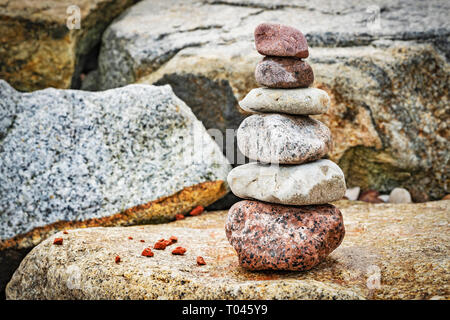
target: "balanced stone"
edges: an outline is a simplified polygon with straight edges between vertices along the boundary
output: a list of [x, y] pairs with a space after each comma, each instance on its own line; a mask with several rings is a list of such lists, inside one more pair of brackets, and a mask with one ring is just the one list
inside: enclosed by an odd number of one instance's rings
[[286, 89], [264, 88], [257, 88], [251, 90], [239, 104], [242, 109], [248, 112], [275, 112], [288, 114], [307, 115], [313, 115], [326, 113], [330, 104], [330, 99], [326, 91], [315, 88], [304, 88], [285, 90]]
[[314, 81], [314, 76], [312, 68], [307, 62], [294, 58], [265, 57], [264, 59], [257, 64], [255, 71], [255, 77], [257, 82], [261, 85], [271, 88], [297, 88], [310, 86]]
[[322, 261], [335, 249], [339, 246], [343, 239], [345, 232], [342, 214], [335, 206], [329, 204], [312, 206], [288, 206], [245, 200], [235, 204], [230, 208], [225, 227], [227, 238], [236, 251], [239, 258], [240, 265], [246, 269], [255, 270], [292, 270], [299, 271], [311, 269]]
[[330, 130], [321, 122], [306, 116], [296, 116], [276, 114], [256, 114], [248, 117], [242, 122], [237, 132], [237, 142], [239, 150], [248, 158], [266, 163], [295, 164], [299, 164], [316, 160], [321, 158], [326, 155], [331, 148], [332, 142]]
[[256, 27], [254, 34], [255, 40], [255, 45], [258, 52], [263, 55], [274, 56], [288, 57], [307, 58], [309, 54], [308, 49], [307, 41], [304, 35], [298, 30], [292, 27], [277, 24], [263, 23]]
[[255, 199], [268, 202], [289, 205], [302, 205], [325, 204], [329, 202], [342, 199], [346, 190], [345, 180], [343, 172], [334, 162], [324, 159], [300, 165], [270, 165], [258, 163], [251, 163], [236, 167], [228, 175], [228, 183], [233, 193], [241, 198], [251, 199]]

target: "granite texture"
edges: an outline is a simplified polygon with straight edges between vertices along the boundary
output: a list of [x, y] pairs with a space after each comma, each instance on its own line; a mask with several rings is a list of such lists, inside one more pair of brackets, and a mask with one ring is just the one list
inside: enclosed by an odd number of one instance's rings
[[310, 206], [289, 206], [256, 201], [244, 200], [233, 205], [229, 210], [225, 228], [227, 238], [236, 251], [239, 258], [239, 262], [242, 267], [249, 270], [280, 270], [303, 271], [311, 269], [321, 262], [335, 249], [340, 245], [345, 235], [345, 231], [342, 214], [335, 206], [329, 204]]
[[241, 124], [237, 132], [237, 142], [239, 150], [246, 156], [251, 159], [267, 163], [292, 164], [299, 164], [316, 160], [325, 156], [332, 146], [332, 141], [330, 131], [324, 124], [319, 121], [306, 116], [296, 116], [276, 114], [257, 114], [247, 117]]
[[[327, 113], [316, 117], [330, 127], [336, 147], [328, 156], [343, 167], [349, 187], [360, 186], [363, 190], [376, 189], [387, 195], [395, 187], [408, 188], [415, 202], [441, 198], [450, 192], [448, 181], [449, 164], [448, 141], [448, 96], [450, 45], [450, 23], [448, 17], [449, 1], [435, 0], [424, 2], [419, 0], [399, 1], [378, 0], [358, 1], [255, 1], [237, 0], [215, 1], [153, 1], [145, 0], [136, 5], [111, 24], [104, 37], [99, 59], [99, 86], [103, 88], [119, 86], [132, 82], [171, 84], [176, 94], [191, 107], [206, 128], [217, 128], [225, 134], [224, 128], [237, 128], [243, 119], [238, 103], [248, 92], [258, 86], [254, 78], [254, 69], [261, 57], [254, 48], [253, 35], [254, 28], [263, 21], [291, 25], [302, 31], [308, 40], [310, 55], [307, 61], [314, 68], [315, 80], [313, 86], [324, 90], [330, 95], [331, 103]], [[380, 9], [379, 21], [376, 12], [376, 6]], [[178, 10], [170, 11], [175, 4]], [[195, 9], [196, 15], [189, 14]]]
[[174, 218], [175, 214], [186, 213], [198, 205], [207, 206], [227, 193], [226, 177], [230, 167], [220, 150], [186, 104], [174, 95], [169, 86], [132, 85], [103, 92], [94, 93], [72, 90], [49, 89], [23, 94], [16, 92], [4, 81], [0, 81], [0, 114], [2, 119], [0, 131], [0, 250], [10, 247], [30, 247], [38, 243], [47, 234], [68, 226], [73, 227], [84, 225], [121, 225], [167, 221]]
[[254, 34], [256, 50], [262, 55], [271, 56], [307, 58], [309, 54], [307, 41], [304, 35], [298, 30], [292, 27], [279, 24], [261, 23], [255, 29]]
[[310, 86], [314, 81], [314, 74], [312, 68], [307, 62], [293, 58], [269, 57], [265, 57], [262, 61], [258, 63], [255, 69], [255, 79], [258, 84], [271, 88], [304, 88]]
[[254, 199], [271, 203], [275, 203], [289, 205], [302, 205], [325, 204], [329, 202], [342, 199], [346, 191], [345, 179], [342, 171], [334, 162], [324, 159], [299, 165], [272, 165], [256, 163], [250, 163], [236, 167], [228, 174], [227, 180], [231, 190], [234, 194], [241, 198], [250, 199]]
[[[29, 253], [9, 283], [7, 290], [7, 298], [12, 299], [365, 299], [450, 299], [449, 273], [449, 224], [450, 201], [439, 201], [420, 204], [374, 204], [350, 201], [340, 201], [335, 204], [343, 214], [346, 233], [343, 243], [319, 265], [305, 272], [247, 271], [239, 266], [235, 251], [228, 242], [224, 230], [227, 212], [213, 212], [163, 225], [105, 228], [89, 228], [70, 231], [67, 235], [61, 233], [54, 236], [64, 238], [64, 246], [53, 246], [51, 238], [43, 242]], [[173, 235], [178, 237], [178, 245], [186, 247], [187, 251], [184, 256], [173, 256], [168, 250], [160, 251], [154, 250], [154, 257], [148, 258], [140, 255], [147, 244]], [[197, 267], [196, 256], [202, 256], [208, 264]], [[123, 261], [116, 265], [113, 258], [119, 254]], [[136, 240], [127, 240], [130, 235]]]
[[[15, 88], [24, 91], [31, 91], [48, 87], [67, 88], [80, 86], [80, 74], [92, 58], [91, 52], [100, 41], [102, 33], [114, 18], [138, 0], [41, 0], [37, 1], [21, 0], [0, 0], [0, 79], [6, 80]], [[68, 21], [74, 22], [77, 14], [79, 9], [79, 28], [68, 29], [67, 25]]]
[[307, 88], [284, 90], [286, 89], [258, 88], [254, 88], [239, 102], [239, 106], [245, 111], [253, 113], [280, 113], [298, 115], [314, 115], [326, 113], [330, 104], [330, 99], [326, 91], [315, 88]]

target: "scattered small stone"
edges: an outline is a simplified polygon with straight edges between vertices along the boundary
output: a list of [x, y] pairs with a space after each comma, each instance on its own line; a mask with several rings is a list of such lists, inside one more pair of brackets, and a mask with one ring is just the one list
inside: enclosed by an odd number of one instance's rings
[[175, 218], [176, 220], [180, 220], [185, 219], [185, 216], [182, 214], [176, 214]]
[[63, 238], [55, 238], [53, 242], [54, 245], [62, 245], [63, 243]]
[[121, 262], [121, 260], [120, 256], [116, 256], [115, 259], [115, 263], [117, 263], [117, 264]]
[[197, 258], [197, 264], [200, 265], [206, 265], [206, 263], [203, 257], [199, 256]]
[[360, 187], [355, 187], [353, 188], [348, 188], [345, 193], [345, 197], [349, 200], [353, 201], [357, 200], [360, 193]]
[[159, 240], [154, 244], [153, 248], [157, 250], [165, 250], [165, 248], [166, 248], [168, 244], [166, 240], [165, 239], [161, 239]]
[[140, 240], [140, 242], [144, 243], [146, 241], [144, 240]]
[[288, 57], [307, 58], [309, 54], [308, 49], [307, 41], [304, 35], [298, 30], [292, 27], [278, 24], [262, 23], [255, 28], [254, 34], [256, 50], [262, 55]]
[[67, 234], [69, 233], [65, 230], [64, 229], [63, 234]]
[[176, 243], [178, 241], [177, 237], [173, 236], [172, 235], [169, 239], [171, 242], [171, 244]]
[[184, 254], [187, 250], [185, 248], [181, 247], [176, 247], [172, 252], [173, 255], [184, 255]]
[[154, 254], [151, 249], [152, 248], [145, 248], [142, 253], [142, 256], [151, 257], [155, 256], [154, 255]]
[[305, 88], [311, 85], [314, 81], [314, 74], [312, 68], [307, 62], [294, 58], [265, 57], [262, 61], [257, 64], [255, 71], [255, 77], [257, 82], [261, 85], [271, 88]]
[[193, 209], [190, 213], [191, 216], [195, 216], [199, 215], [204, 211], [204, 207], [202, 206], [197, 206], [197, 207]]
[[358, 200], [366, 202], [375, 203], [383, 203], [383, 200], [380, 199], [379, 196], [380, 195], [378, 191], [374, 190], [368, 190], [363, 192], [362, 192], [359, 197]]
[[383, 200], [383, 202], [387, 203], [389, 200], [389, 195], [381, 195], [377, 198], [381, 198], [379, 199]]
[[133, 237], [129, 236], [131, 237], [128, 237], [129, 240], [133, 240]]
[[441, 199], [444, 200], [450, 200], [450, 194], [448, 194], [446, 195]]
[[391, 192], [389, 196], [389, 203], [411, 203], [412, 201], [409, 191], [403, 188], [394, 188]]

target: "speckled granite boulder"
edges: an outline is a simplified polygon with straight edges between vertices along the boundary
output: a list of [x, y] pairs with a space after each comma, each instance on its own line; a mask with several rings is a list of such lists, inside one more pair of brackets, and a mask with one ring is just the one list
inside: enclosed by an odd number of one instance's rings
[[316, 88], [308, 88], [292, 89], [288, 90], [271, 88], [254, 88], [238, 103], [242, 109], [248, 112], [267, 112], [282, 113], [298, 115], [314, 115], [326, 113], [330, 104], [330, 99], [326, 91]]
[[[167, 224], [108, 228], [84, 228], [54, 235], [64, 239], [63, 246], [52, 245], [53, 237], [43, 242], [32, 250], [15, 273], [7, 288], [7, 299], [446, 299], [450, 298], [448, 287], [448, 271], [450, 267], [448, 221], [450, 201], [436, 201], [420, 204], [374, 204], [350, 201], [339, 201], [336, 205], [343, 214], [346, 234], [342, 244], [313, 269], [303, 272], [249, 271], [240, 267], [233, 247], [228, 243], [223, 226], [228, 212], [211, 212]], [[154, 250], [154, 257], [141, 257], [141, 251], [154, 241], [176, 235], [179, 245], [188, 249], [184, 256], [172, 256], [169, 250], [160, 251]], [[207, 264], [201, 267], [196, 264], [196, 256], [202, 256]], [[116, 255], [121, 257], [122, 262], [118, 264], [113, 262]]]
[[332, 201], [340, 200], [344, 196], [346, 189], [345, 180], [343, 172], [334, 162], [324, 159], [299, 165], [271, 165], [256, 163], [251, 163], [235, 167], [228, 175], [227, 180], [232, 192], [240, 198], [255, 199], [267, 202], [289, 205], [302, 205], [325, 204]]
[[[80, 86], [80, 75], [89, 59], [94, 59], [89, 55], [100, 41], [103, 32], [113, 19], [138, 0], [76, 0], [53, 0], [37, 1], [15, 0], [13, 1], [0, 1], [0, 79], [4, 79], [17, 89], [25, 91], [31, 91], [48, 87], [67, 88]], [[68, 22], [73, 22], [73, 29], [68, 28]], [[79, 26], [75, 25], [78, 17]]]
[[262, 23], [256, 27], [254, 33], [256, 50], [262, 55], [288, 57], [307, 58], [309, 54], [308, 49], [307, 41], [304, 35], [298, 30], [292, 27], [278, 24], [266, 23]]
[[2, 136], [0, 143], [0, 251], [9, 248], [26, 248], [35, 245], [48, 235], [64, 228], [102, 225], [107, 226], [169, 221], [198, 205], [207, 206], [227, 193], [226, 177], [230, 166], [218, 147], [186, 104], [174, 95], [170, 86], [131, 85], [121, 88], [95, 93], [71, 90], [48, 89], [24, 94], [14, 91], [5, 81], [0, 81], [0, 132]]
[[330, 131], [324, 124], [319, 121], [306, 116], [295, 116], [275, 114], [256, 114], [248, 117], [242, 122], [237, 132], [237, 141], [240, 151], [250, 159], [267, 163], [296, 164], [312, 161], [319, 159], [326, 155], [331, 148], [332, 142]]
[[325, 259], [343, 240], [345, 233], [342, 215], [338, 209], [332, 205], [298, 206], [289, 206], [246, 200], [235, 204], [230, 208], [225, 227], [227, 238], [235, 249], [239, 258], [240, 266], [250, 270], [283, 270], [302, 271], [311, 269]]
[[314, 74], [312, 68], [307, 62], [293, 58], [269, 57], [265, 57], [262, 61], [257, 64], [255, 71], [255, 78], [258, 84], [272, 88], [302, 88], [310, 86], [314, 81]]

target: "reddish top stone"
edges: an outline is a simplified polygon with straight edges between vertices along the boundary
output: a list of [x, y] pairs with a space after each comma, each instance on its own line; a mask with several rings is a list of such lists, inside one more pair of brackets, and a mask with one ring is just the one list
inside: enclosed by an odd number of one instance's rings
[[288, 57], [307, 58], [309, 54], [308, 49], [307, 41], [304, 35], [298, 30], [292, 27], [278, 24], [262, 23], [256, 27], [254, 33], [256, 49], [261, 55]]

